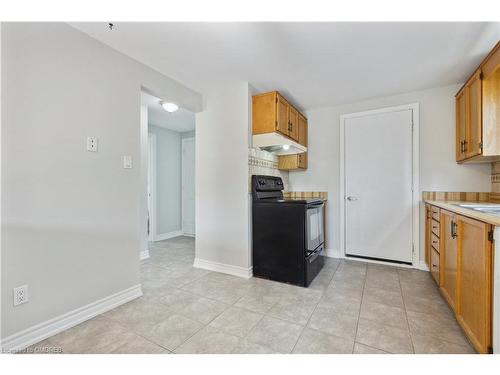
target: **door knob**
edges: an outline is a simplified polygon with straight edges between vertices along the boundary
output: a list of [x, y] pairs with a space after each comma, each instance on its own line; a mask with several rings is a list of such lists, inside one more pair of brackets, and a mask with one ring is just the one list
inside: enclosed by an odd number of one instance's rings
[[349, 201], [356, 201], [359, 199], [356, 197], [352, 196], [348, 196], [347, 199]]

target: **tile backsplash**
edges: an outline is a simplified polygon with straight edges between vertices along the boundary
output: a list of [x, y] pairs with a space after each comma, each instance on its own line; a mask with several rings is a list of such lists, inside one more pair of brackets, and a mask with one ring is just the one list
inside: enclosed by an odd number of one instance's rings
[[287, 191], [289, 190], [289, 171], [284, 171], [278, 170], [278, 158], [275, 154], [262, 150], [258, 148], [248, 148], [249, 184], [249, 191], [251, 191], [251, 175], [264, 175], [277, 176], [282, 178], [284, 185], [284, 190]]

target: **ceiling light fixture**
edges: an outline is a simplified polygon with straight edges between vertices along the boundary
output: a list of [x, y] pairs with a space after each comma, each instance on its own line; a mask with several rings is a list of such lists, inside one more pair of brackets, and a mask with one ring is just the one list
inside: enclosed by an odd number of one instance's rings
[[177, 104], [170, 102], [166, 102], [160, 101], [160, 105], [162, 106], [164, 110], [171, 113], [176, 111], [180, 108], [179, 107]]
[[286, 144], [282, 146], [283, 150], [288, 150], [290, 147], [291, 146]]

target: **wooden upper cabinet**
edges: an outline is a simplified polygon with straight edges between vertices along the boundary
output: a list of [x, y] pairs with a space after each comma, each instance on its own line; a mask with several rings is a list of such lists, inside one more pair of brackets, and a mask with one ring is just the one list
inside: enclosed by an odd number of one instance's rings
[[465, 150], [466, 134], [466, 119], [467, 115], [466, 110], [466, 93], [467, 89], [465, 87], [456, 97], [456, 160], [460, 161], [466, 158]]
[[[267, 133], [278, 132], [288, 137], [297, 142], [301, 141], [301, 132], [307, 144], [307, 119], [294, 107], [277, 91], [266, 93], [253, 96], [252, 101], [252, 132], [254, 135]], [[301, 130], [301, 125], [306, 128]]]
[[443, 209], [441, 212], [441, 225], [440, 234], [441, 238], [440, 253], [440, 284], [442, 293], [445, 298], [454, 311], [456, 310], [457, 292], [458, 251], [457, 239], [459, 234], [459, 230], [457, 222], [456, 215]]
[[285, 135], [289, 136], [289, 111], [290, 107], [288, 102], [280, 95], [276, 94], [277, 111], [276, 130]]
[[492, 305], [492, 244], [489, 238], [489, 234], [492, 229], [491, 225], [462, 216], [458, 216], [458, 224], [460, 228], [459, 249], [459, 261], [457, 298], [458, 300], [456, 312], [458, 321], [465, 331], [471, 342], [479, 353], [488, 353], [492, 343], [491, 311]]
[[307, 169], [308, 162], [307, 159], [307, 153], [298, 153], [300, 154], [280, 155], [278, 158], [278, 169], [283, 170], [288, 170]]
[[456, 96], [456, 162], [490, 162], [500, 160], [500, 46], [499, 42], [469, 79]]
[[293, 106], [289, 106], [289, 135], [294, 141], [298, 142], [299, 140], [299, 113]]
[[479, 69], [469, 81], [466, 86], [468, 96], [467, 101], [468, 106], [467, 115], [467, 128], [466, 132], [467, 136], [465, 142], [465, 154], [467, 159], [482, 154], [482, 89], [481, 72]]
[[299, 138], [298, 142], [302, 145], [306, 147], [308, 146], [308, 123], [306, 118], [301, 114], [299, 114], [298, 120]]

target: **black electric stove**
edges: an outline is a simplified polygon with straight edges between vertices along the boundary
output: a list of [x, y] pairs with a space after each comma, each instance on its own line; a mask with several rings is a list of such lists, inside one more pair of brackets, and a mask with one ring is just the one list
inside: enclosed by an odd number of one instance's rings
[[284, 199], [283, 194], [284, 185], [281, 178], [273, 176], [252, 175], [252, 194], [253, 200], [252, 209], [253, 265], [253, 272], [254, 276], [260, 277], [301, 286], [308, 286], [324, 265], [324, 236], [323, 213], [324, 200], [318, 199]]

